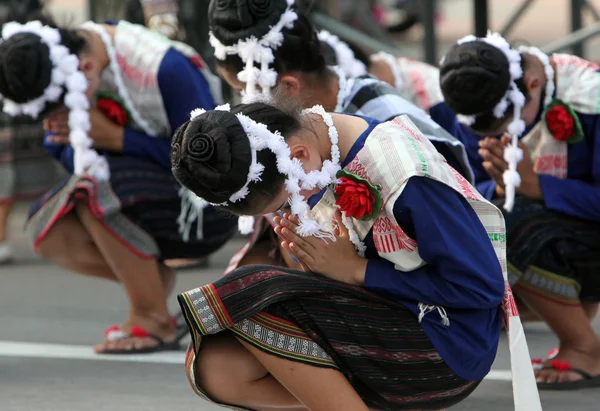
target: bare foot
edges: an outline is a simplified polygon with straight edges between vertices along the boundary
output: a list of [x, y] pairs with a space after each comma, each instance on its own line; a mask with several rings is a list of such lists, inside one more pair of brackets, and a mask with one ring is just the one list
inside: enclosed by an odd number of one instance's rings
[[543, 363], [549, 369], [535, 370], [536, 381], [540, 383], [562, 383], [580, 380], [584, 377], [574, 371], [568, 371], [569, 366], [575, 369], [579, 369], [593, 376], [600, 376], [600, 340], [598, 340], [591, 348], [583, 349], [577, 347], [561, 346], [558, 354], [554, 359], [548, 360]]
[[[165, 316], [161, 318], [157, 315], [134, 315], [130, 314], [130, 317], [126, 323], [120, 327], [120, 330], [126, 333], [131, 333], [134, 327], [138, 327], [161, 338], [165, 343], [169, 343], [175, 341], [175, 326], [170, 316]], [[108, 350], [138, 350], [142, 348], [153, 347], [158, 344], [156, 339], [149, 337], [131, 337], [127, 338], [117, 339], [113, 341], [106, 341], [93, 347], [96, 353], [102, 353]]]

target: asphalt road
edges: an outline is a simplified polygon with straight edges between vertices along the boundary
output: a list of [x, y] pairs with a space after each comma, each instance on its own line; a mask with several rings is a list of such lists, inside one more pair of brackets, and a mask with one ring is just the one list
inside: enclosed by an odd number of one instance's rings
[[[89, 347], [101, 340], [104, 329], [109, 325], [121, 321], [127, 309], [127, 302], [123, 292], [117, 285], [72, 274], [40, 260], [31, 253], [23, 237], [21, 229], [24, 217], [24, 206], [20, 206], [11, 221], [11, 237], [18, 250], [15, 264], [0, 267], [0, 411], [130, 411], [187, 410], [208, 411], [220, 409], [197, 399], [188, 386], [183, 367], [183, 352], [148, 356], [108, 358], [94, 355]], [[512, 399], [507, 344], [503, 341], [492, 373], [471, 398], [453, 409], [457, 411], [503, 411], [512, 409]], [[600, 389], [579, 392], [557, 393], [543, 392], [544, 411], [591, 411], [599, 409]], [[178, 276], [177, 291], [184, 291], [209, 282], [220, 275], [230, 255], [240, 245], [238, 241], [229, 245], [215, 256], [209, 269], [183, 272]], [[533, 356], [542, 356], [556, 344], [555, 339], [543, 325], [527, 326], [527, 335]], [[600, 333], [600, 322], [596, 321], [596, 328]], [[173, 298], [172, 307], [177, 307]]]

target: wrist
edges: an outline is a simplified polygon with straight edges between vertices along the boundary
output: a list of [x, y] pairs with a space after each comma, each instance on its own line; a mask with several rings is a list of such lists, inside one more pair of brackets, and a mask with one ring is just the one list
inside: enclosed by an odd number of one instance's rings
[[531, 199], [536, 200], [543, 200], [544, 198], [543, 191], [541, 187], [539, 176], [536, 174], [534, 178], [527, 182], [523, 182], [521, 194]]
[[358, 286], [364, 286], [366, 271], [368, 262], [368, 258], [358, 257], [356, 261], [352, 266], [353, 267], [352, 284]]
[[114, 129], [110, 134], [114, 137], [111, 138], [107, 148], [108, 150], [116, 152], [122, 152], [124, 147], [124, 140], [125, 130], [123, 126], [115, 125]]

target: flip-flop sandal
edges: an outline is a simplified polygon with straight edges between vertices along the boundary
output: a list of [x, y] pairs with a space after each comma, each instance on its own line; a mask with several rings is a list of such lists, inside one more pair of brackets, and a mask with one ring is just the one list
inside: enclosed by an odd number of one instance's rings
[[152, 338], [158, 343], [152, 346], [139, 348], [125, 349], [108, 349], [98, 353], [101, 355], [107, 354], [112, 355], [125, 355], [144, 354], [168, 351], [176, 351], [181, 350], [180, 341], [177, 337], [171, 342], [166, 342], [160, 337], [138, 326], [134, 326], [131, 332], [129, 333], [113, 326], [108, 329], [105, 334], [106, 341], [114, 341], [129, 338]]
[[539, 390], [575, 390], [579, 389], [600, 387], [600, 375], [593, 376], [590, 374], [580, 369], [574, 368], [567, 362], [558, 360], [553, 360], [549, 366], [545, 366], [541, 369], [553, 369], [562, 372], [573, 372], [583, 377], [580, 380], [564, 382], [542, 383], [538, 382], [537, 386]]
[[[186, 334], [188, 330], [188, 327], [184, 317], [183, 312], [180, 311], [178, 314], [172, 317], [172, 321], [176, 329], [176, 334], [178, 335], [181, 333]], [[119, 324], [114, 324], [106, 329], [104, 333], [105, 337], [111, 332], [114, 337], [112, 338], [118, 339], [119, 337], [119, 331], [123, 335], [127, 335], [127, 333], [121, 330]], [[125, 337], [120, 337], [121, 338], [127, 338]]]
[[555, 347], [549, 351], [548, 352], [545, 360], [541, 358], [536, 358], [531, 360], [534, 370], [539, 370], [543, 369], [544, 365], [543, 366], [544, 361], [551, 360], [555, 358], [558, 354], [560, 352], [560, 348], [559, 347]]

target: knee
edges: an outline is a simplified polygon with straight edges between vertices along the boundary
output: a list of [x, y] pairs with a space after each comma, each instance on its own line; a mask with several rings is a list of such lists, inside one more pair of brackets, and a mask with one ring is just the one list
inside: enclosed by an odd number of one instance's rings
[[[244, 380], [243, 365], [237, 352], [237, 347], [233, 346], [230, 341], [226, 341], [223, 337], [219, 336], [211, 336], [205, 339], [205, 344], [196, 357], [194, 365], [194, 377], [197, 387], [210, 398], [218, 403], [235, 404], [239, 404], [244, 401], [242, 397], [245, 390], [241, 387], [249, 382]], [[233, 342], [238, 343], [231, 337], [230, 337]], [[243, 349], [240, 344], [238, 349]]]

